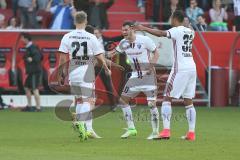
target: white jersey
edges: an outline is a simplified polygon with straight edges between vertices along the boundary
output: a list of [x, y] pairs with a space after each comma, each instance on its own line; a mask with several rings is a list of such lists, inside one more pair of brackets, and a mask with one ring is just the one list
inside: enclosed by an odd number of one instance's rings
[[234, 10], [235, 16], [240, 16], [240, 0], [233, 0], [234, 6]]
[[167, 31], [168, 33], [167, 37], [173, 40], [174, 56], [173, 65], [172, 70], [176, 72], [197, 71], [196, 70], [196, 65], [193, 58], [192, 51], [192, 45], [195, 35], [194, 31], [189, 28], [187, 28], [183, 26], [178, 26], [180, 27], [174, 27]]
[[129, 42], [129, 40], [124, 39], [120, 41], [119, 45], [117, 46], [116, 51], [120, 53], [126, 53], [128, 59], [131, 63], [132, 70], [133, 70], [131, 78], [136, 77], [140, 78], [146, 74], [150, 67], [150, 63], [149, 59], [150, 57], [150, 53], [156, 50], [156, 48], [157, 48], [155, 44], [149, 37], [141, 35], [136, 35], [136, 40], [132, 43]]
[[[104, 53], [104, 51], [101, 47], [99, 42], [96, 37], [96, 36], [83, 30], [78, 30], [78, 29], [64, 35], [64, 36], [61, 41], [60, 48], [59, 46], [59, 51], [63, 53], [69, 54], [69, 60], [70, 58], [69, 65], [69, 80], [73, 82], [92, 82], [94, 79], [94, 56]], [[87, 72], [88, 76], [85, 76]]]

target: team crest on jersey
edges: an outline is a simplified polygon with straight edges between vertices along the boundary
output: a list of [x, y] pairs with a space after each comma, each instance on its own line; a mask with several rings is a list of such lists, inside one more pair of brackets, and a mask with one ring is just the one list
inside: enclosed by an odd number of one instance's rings
[[138, 49], [141, 49], [142, 45], [140, 44], [137, 45]]

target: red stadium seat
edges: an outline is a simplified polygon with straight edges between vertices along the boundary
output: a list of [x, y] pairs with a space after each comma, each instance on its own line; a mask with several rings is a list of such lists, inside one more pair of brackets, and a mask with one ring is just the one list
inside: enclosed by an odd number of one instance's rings
[[43, 55], [42, 67], [43, 65], [43, 86], [45, 90], [49, 90], [48, 81], [51, 75], [56, 70], [58, 66], [59, 56], [57, 56], [57, 49], [44, 49], [43, 47], [42, 51]]
[[5, 87], [9, 86], [9, 71], [11, 68], [10, 57], [6, 55], [8, 54], [4, 53], [0, 53], [0, 80], [1, 78], [0, 86], [1, 88], [5, 88]]
[[15, 78], [11, 71], [12, 63], [11, 65], [12, 57], [12, 48], [1, 48], [0, 51], [0, 80], [1, 78], [0, 84], [0, 88], [4, 88], [4, 90], [9, 91], [16, 91], [17, 89], [17, 83], [14, 82], [14, 78]]
[[16, 60], [17, 64], [16, 62], [16, 68], [18, 72], [18, 85], [19, 85], [21, 89], [23, 89], [24, 83], [26, 79], [27, 75], [26, 77], [26, 72], [24, 60], [23, 58], [25, 53], [24, 51], [21, 50], [23, 49], [19, 50], [17, 53]]

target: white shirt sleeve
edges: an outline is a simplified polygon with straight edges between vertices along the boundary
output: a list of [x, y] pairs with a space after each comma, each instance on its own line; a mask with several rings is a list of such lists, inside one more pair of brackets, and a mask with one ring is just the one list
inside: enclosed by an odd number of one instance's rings
[[61, 41], [60, 48], [59, 46], [59, 51], [65, 53], [69, 53], [70, 51], [69, 47], [68, 46], [68, 42], [67, 44], [68, 41], [66, 37], [67, 36], [64, 36]]
[[176, 27], [174, 27], [170, 29], [167, 31], [167, 37], [170, 39], [177, 39], [178, 33], [178, 31]]
[[93, 36], [92, 43], [92, 47], [93, 53], [95, 56], [101, 54], [103, 54], [105, 52], [102, 48], [100, 43], [95, 36]]
[[155, 51], [157, 47], [156, 46], [152, 39], [146, 36], [145, 39], [145, 43], [147, 50], [149, 50], [151, 52]]
[[52, 14], [56, 12], [57, 8], [57, 5], [56, 5], [52, 7], [51, 6], [50, 11]]

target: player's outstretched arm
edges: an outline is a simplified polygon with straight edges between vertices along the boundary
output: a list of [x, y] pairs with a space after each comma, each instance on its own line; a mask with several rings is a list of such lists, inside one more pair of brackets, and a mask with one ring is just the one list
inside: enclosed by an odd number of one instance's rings
[[45, 10], [48, 12], [50, 12], [51, 8], [51, 7], [53, 0], [49, 0], [49, 1]]
[[155, 29], [150, 28], [139, 24], [138, 24], [134, 26], [134, 29], [137, 31], [144, 31], [156, 36], [161, 37], [167, 37], [167, 31], [166, 31]]
[[58, 83], [63, 85], [64, 83], [64, 78], [66, 77], [67, 73], [67, 65], [65, 65], [67, 61], [67, 57], [65, 53], [60, 52], [60, 54], [58, 66], [58, 70], [57, 75]]

